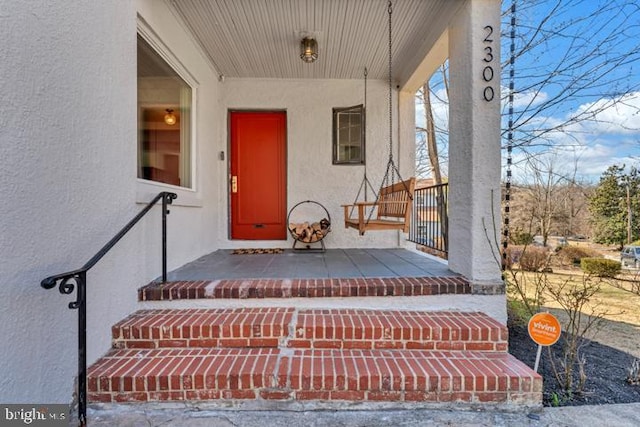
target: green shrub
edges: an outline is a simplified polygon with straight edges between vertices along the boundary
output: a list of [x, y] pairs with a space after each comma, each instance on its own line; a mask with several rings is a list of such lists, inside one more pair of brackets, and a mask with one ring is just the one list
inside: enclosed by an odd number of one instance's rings
[[519, 230], [516, 230], [510, 234], [510, 238], [511, 242], [515, 245], [529, 245], [534, 242], [534, 238], [533, 234]]
[[525, 271], [533, 272], [542, 270], [543, 268], [547, 267], [549, 259], [549, 255], [548, 251], [544, 248], [538, 247], [527, 247], [520, 256], [519, 260], [520, 268]]
[[557, 257], [561, 265], [579, 265], [582, 258], [592, 258], [600, 256], [598, 252], [592, 249], [584, 247], [576, 246], [563, 246], [557, 253]]
[[507, 316], [509, 326], [521, 326], [526, 327], [531, 316], [527, 308], [526, 304], [522, 301], [518, 299], [514, 298], [507, 298]]
[[621, 270], [621, 263], [617, 261], [603, 258], [582, 258], [580, 265], [582, 270], [587, 274], [599, 277], [614, 278]]

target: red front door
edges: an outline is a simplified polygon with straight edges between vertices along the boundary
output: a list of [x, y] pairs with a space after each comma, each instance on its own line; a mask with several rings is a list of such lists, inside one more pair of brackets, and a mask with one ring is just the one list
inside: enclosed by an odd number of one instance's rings
[[230, 112], [231, 163], [231, 183], [230, 187], [231, 211], [231, 239], [266, 240], [286, 239], [286, 112]]

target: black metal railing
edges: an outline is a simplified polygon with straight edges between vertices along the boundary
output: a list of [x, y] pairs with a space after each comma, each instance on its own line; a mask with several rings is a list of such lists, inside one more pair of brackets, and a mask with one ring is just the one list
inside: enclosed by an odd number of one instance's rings
[[413, 207], [411, 226], [409, 240], [425, 248], [429, 252], [444, 258], [448, 258], [448, 183], [421, 188], [414, 190]]
[[87, 365], [86, 360], [86, 283], [87, 271], [90, 269], [108, 253], [110, 249], [130, 231], [137, 222], [151, 210], [158, 201], [162, 200], [162, 279], [165, 283], [167, 279], [167, 255], [166, 230], [167, 226], [166, 217], [169, 212], [168, 207], [177, 197], [176, 193], [166, 192], [161, 192], [121, 230], [89, 260], [81, 268], [48, 277], [41, 281], [41, 286], [46, 289], [51, 289], [58, 286], [61, 294], [70, 294], [76, 289], [76, 300], [68, 304], [70, 309], [78, 309], [78, 373], [77, 380], [78, 418], [79, 426], [86, 426], [86, 409], [87, 405], [86, 386]]

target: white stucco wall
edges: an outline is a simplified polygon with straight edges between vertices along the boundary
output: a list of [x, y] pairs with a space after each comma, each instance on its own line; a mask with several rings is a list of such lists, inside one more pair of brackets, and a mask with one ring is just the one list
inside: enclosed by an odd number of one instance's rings
[[[451, 270], [462, 274], [470, 280], [478, 291], [488, 284], [489, 288], [500, 289], [502, 285], [499, 262], [493, 255], [499, 253], [499, 248], [494, 247], [494, 236], [500, 234], [500, 179], [501, 173], [500, 150], [500, 19], [500, 0], [475, 0], [466, 2], [460, 9], [449, 29], [450, 82], [449, 143], [449, 240], [449, 266]], [[484, 96], [485, 89], [494, 93], [493, 99], [486, 100]], [[488, 37], [487, 25], [493, 27], [493, 33]], [[493, 72], [493, 79], [487, 78], [492, 74], [484, 68], [489, 66]]]
[[[353, 106], [364, 102], [364, 80], [314, 80], [228, 79], [223, 84], [223, 105], [226, 110], [286, 110], [287, 114], [288, 210], [302, 200], [315, 200], [326, 207], [332, 218], [332, 232], [324, 239], [328, 248], [367, 247], [394, 247], [403, 242], [396, 231], [378, 231], [359, 236], [357, 230], [344, 228], [344, 215], [341, 205], [353, 202], [363, 178], [364, 166], [332, 165], [332, 108]], [[386, 81], [369, 81], [367, 90], [366, 147], [367, 175], [377, 192], [386, 168], [388, 156], [388, 89]], [[402, 158], [396, 155], [395, 160], [400, 165], [403, 179], [413, 177], [414, 165], [413, 161], [414, 145], [413, 140], [410, 145], [399, 148]], [[255, 246], [255, 242], [223, 240], [219, 243], [222, 247]], [[260, 242], [282, 247], [292, 245], [290, 236], [288, 241]], [[394, 99], [394, 132], [397, 136], [398, 113], [397, 105]], [[219, 202], [220, 206], [227, 203], [226, 192], [221, 192]], [[226, 229], [228, 220], [220, 216], [219, 228]], [[394, 149], [399, 150], [398, 141], [394, 138]], [[368, 200], [373, 200], [370, 192]], [[224, 140], [229, 139], [225, 132]], [[398, 95], [394, 89], [394, 98]]]
[[[75, 297], [40, 288], [40, 281], [46, 276], [80, 267], [142, 207], [141, 203], [163, 190], [172, 189], [180, 195], [169, 217], [169, 268], [177, 267], [219, 247], [255, 246], [255, 242], [229, 241], [228, 236], [227, 180], [228, 151], [227, 116], [228, 109], [283, 109], [287, 111], [288, 141], [288, 208], [305, 199], [314, 199], [329, 208], [334, 228], [325, 241], [328, 247], [393, 247], [404, 243], [398, 232], [372, 232], [360, 237], [356, 231], [343, 229], [341, 204], [352, 202], [362, 179], [362, 167], [331, 165], [332, 108], [360, 104], [363, 100], [362, 80], [293, 81], [228, 79], [219, 83], [217, 74], [164, 2], [155, 0], [75, 1], [72, 8], [66, 1], [36, 0], [25, 2], [0, 0], [0, 91], [3, 101], [0, 107], [0, 219], [0, 334], [4, 341], [0, 349], [0, 403], [66, 403], [71, 399], [73, 378], [76, 373], [76, 313], [66, 307]], [[195, 83], [195, 182], [192, 191], [143, 182], [136, 178], [136, 25], [144, 26], [186, 70]], [[157, 207], [88, 274], [88, 360], [92, 362], [109, 349], [111, 325], [136, 309], [136, 289], [160, 274], [160, 213]], [[387, 86], [385, 81], [369, 81], [367, 100], [367, 156], [369, 179], [379, 187], [388, 156]], [[405, 110], [413, 107], [406, 93], [400, 99], [401, 114], [394, 106], [394, 132], [402, 127], [396, 158], [405, 179], [413, 175], [414, 142], [404, 125], [412, 120]], [[469, 214], [477, 222], [486, 212], [486, 205], [475, 203], [458, 220], [463, 226]], [[473, 271], [480, 271], [485, 258], [474, 260]], [[260, 245], [289, 246], [289, 242], [260, 242]], [[300, 158], [315, 158], [315, 167], [308, 167]], [[476, 156], [467, 167], [483, 162]], [[475, 177], [461, 175], [459, 183]], [[462, 109], [463, 117], [477, 117]], [[219, 152], [226, 152], [225, 160], [219, 160]], [[471, 251], [480, 250], [475, 239]]]
[[[76, 312], [66, 308], [73, 297], [42, 289], [39, 283], [45, 276], [81, 266], [118, 228], [124, 219], [133, 213], [135, 192], [130, 172], [135, 170], [135, 147], [130, 143], [135, 134], [135, 100], [129, 95], [135, 91], [135, 44], [130, 38], [135, 32], [135, 11], [132, 2], [76, 2], [72, 8], [63, 3], [44, 1], [30, 2], [3, 2], [0, 18], [0, 56], [2, 60], [0, 86], [3, 99], [0, 130], [0, 181], [2, 232], [0, 251], [0, 336], [4, 337], [0, 351], [0, 402], [69, 402], [76, 363]], [[118, 312], [132, 307], [135, 302], [125, 294], [133, 270], [125, 255], [136, 251], [135, 239], [129, 239], [89, 275], [89, 309], [100, 314], [100, 321], [109, 321]], [[88, 322], [93, 328], [98, 320], [93, 313]], [[104, 168], [108, 164], [118, 164], [117, 168]], [[108, 268], [122, 263], [123, 269]]]
[[[77, 364], [76, 335], [77, 312], [66, 308], [74, 296], [40, 288], [41, 278], [80, 267], [142, 207], [138, 202], [167, 187], [141, 185], [136, 177], [136, 9], [198, 81], [198, 113], [196, 131], [199, 137], [196, 191], [180, 191], [179, 204], [192, 205], [174, 207], [169, 218], [169, 268], [183, 264], [215, 248], [218, 209], [210, 200], [218, 200], [217, 169], [221, 163], [205, 164], [203, 159], [215, 157], [214, 142], [221, 140], [221, 129], [210, 122], [225, 122], [217, 103], [217, 82], [215, 74], [162, 1], [75, 1], [71, 7], [68, 2], [47, 0], [23, 2], [0, 1], [0, 91], [3, 100], [0, 110], [0, 212], [2, 231], [0, 239], [0, 331], [0, 403], [69, 403]], [[88, 357], [90, 363], [109, 349], [110, 326], [136, 308], [136, 289], [160, 274], [160, 212], [157, 208], [110, 252], [88, 275]]]

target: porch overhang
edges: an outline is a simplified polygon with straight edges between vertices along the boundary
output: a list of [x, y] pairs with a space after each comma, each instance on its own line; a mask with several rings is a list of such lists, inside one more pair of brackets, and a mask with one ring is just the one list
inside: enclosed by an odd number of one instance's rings
[[[362, 79], [364, 66], [368, 68], [369, 78], [385, 80], [387, 76], [388, 1], [384, 0], [353, 2], [326, 0], [305, 1], [285, 0], [267, 2], [214, 0], [205, 2], [194, 0], [172, 0], [169, 5], [193, 36], [203, 53], [221, 76], [232, 78], [307, 79]], [[392, 52], [395, 83], [401, 88], [416, 86], [415, 79], [419, 74], [423, 80], [430, 75], [422, 73], [432, 71], [446, 58], [446, 30], [465, 0], [395, 0], [392, 7], [393, 41]], [[299, 56], [299, 45], [302, 38], [309, 34], [318, 40], [319, 58], [315, 63], [304, 63]]]

